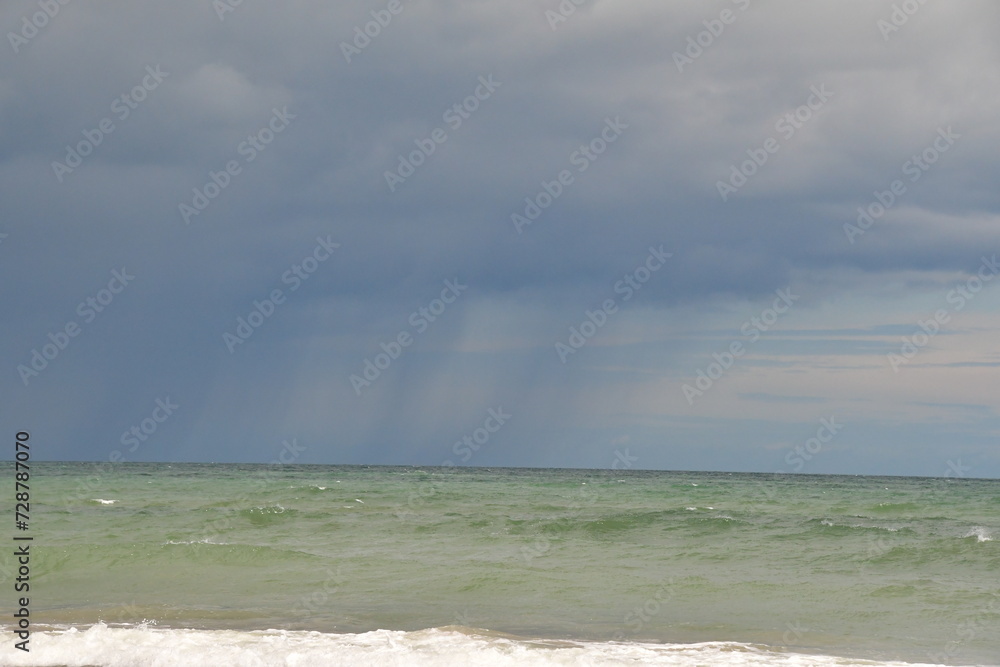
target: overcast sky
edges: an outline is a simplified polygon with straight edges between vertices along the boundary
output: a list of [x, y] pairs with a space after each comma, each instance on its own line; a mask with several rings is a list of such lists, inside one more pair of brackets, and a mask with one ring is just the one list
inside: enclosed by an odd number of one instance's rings
[[989, 0], [902, 2], [486, 0], [97, 3], [16, 0], [3, 5], [0, 65], [0, 252], [3, 425], [6, 433], [30, 430], [34, 459], [339, 463], [625, 468], [1000, 477], [1000, 347], [1000, 188], [1000, 5]]

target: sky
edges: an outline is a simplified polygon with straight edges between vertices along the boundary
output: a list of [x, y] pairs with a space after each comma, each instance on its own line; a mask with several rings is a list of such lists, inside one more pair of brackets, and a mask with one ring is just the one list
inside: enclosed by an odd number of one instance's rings
[[692, 0], [483, 0], [100, 2], [7, 1], [0, 25], [0, 283], [2, 287], [0, 421], [6, 434], [29, 431], [34, 460], [251, 462], [558, 467], [1000, 477], [1000, 264], [1000, 44], [1000, 5], [994, 2]]

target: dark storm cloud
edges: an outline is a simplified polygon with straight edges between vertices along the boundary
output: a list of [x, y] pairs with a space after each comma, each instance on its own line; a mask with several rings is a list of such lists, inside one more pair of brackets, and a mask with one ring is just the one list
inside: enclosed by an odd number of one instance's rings
[[[40, 9], [34, 1], [11, 4], [2, 23], [8, 49], [0, 62], [1, 260], [7, 313], [1, 334], [12, 413], [50, 422], [58, 458], [104, 457], [119, 435], [169, 392], [183, 406], [142, 454], [150, 458], [255, 460], [267, 457], [285, 435], [307, 434], [315, 460], [437, 461], [439, 450], [493, 404], [525, 401], [502, 434], [513, 442], [498, 462], [555, 465], [562, 456], [600, 465], [623, 420], [573, 455], [555, 444], [546, 459], [532, 452], [539, 440], [568, 442], [574, 417], [616, 384], [593, 370], [595, 361], [692, 373], [702, 359], [681, 338], [680, 318], [697, 326], [734, 302], [766, 301], [774, 289], [801, 285], [805, 311], [839, 295], [880, 293], [901, 276], [908, 290], [932, 290], [1000, 247], [996, 224], [997, 48], [993, 35], [1000, 11], [988, 2], [923, 7], [898, 30], [883, 34], [893, 4], [849, 2], [829, 6], [744, 0], [713, 3], [585, 3], [561, 22], [558, 3], [410, 2], [277, 5], [207, 3], [64, 5], [25, 44], [13, 39]], [[600, 334], [572, 362], [562, 365], [551, 347], [598, 305], [659, 245], [674, 254]], [[910, 323], [871, 320], [868, 327], [813, 341], [762, 343], [747, 368], [778, 363], [781, 355], [880, 355], [886, 343], [863, 336], [911, 331]], [[137, 278], [26, 386], [15, 369], [39, 349], [123, 266]], [[403, 331], [416, 340], [360, 398], [348, 379]], [[426, 332], [417, 333], [408, 319], [455, 278], [470, 287]], [[276, 288], [288, 298], [231, 354], [223, 340]], [[327, 236], [341, 246], [294, 290], [283, 278]], [[844, 229], [897, 181], [904, 187], [860, 235]], [[70, 153], [97, 135], [101, 141], [68, 172]], [[545, 196], [552, 199], [527, 226], [515, 223]]]

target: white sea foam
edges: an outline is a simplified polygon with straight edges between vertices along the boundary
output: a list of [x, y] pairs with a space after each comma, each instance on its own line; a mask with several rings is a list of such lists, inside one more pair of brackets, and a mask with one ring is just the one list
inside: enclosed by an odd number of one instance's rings
[[280, 504], [276, 504], [272, 506], [258, 506], [253, 508], [252, 507], [250, 511], [254, 513], [267, 514], [280, 514], [286, 511], [284, 507]]
[[90, 499], [94, 502], [98, 502], [102, 504], [109, 505], [118, 502], [117, 500], [113, 499], [105, 499], [98, 498], [94, 499]]
[[823, 519], [820, 523], [825, 526], [834, 527], [844, 527], [858, 529], [872, 529], [883, 530], [889, 532], [898, 532], [901, 528], [890, 526], [873, 525], [860, 523], [840, 524], [836, 523], [828, 519]]
[[872, 529], [883, 530], [889, 532], [898, 532], [900, 528], [889, 526], [871, 525], [856, 523], [854, 524], [850, 524], [846, 527], [855, 528]]
[[665, 665], [681, 667], [707, 665], [755, 667], [774, 666], [814, 667], [856, 665], [902, 667], [913, 663], [882, 662], [775, 651], [757, 645], [723, 642], [688, 644], [660, 644], [517, 639], [455, 627], [409, 632], [381, 630], [359, 634], [333, 634], [271, 630], [250, 632], [233, 631], [173, 630], [145, 626], [122, 628], [98, 624], [82, 631], [74, 628], [32, 633], [29, 654], [14, 648], [15, 636], [8, 628], [1, 633], [0, 664], [12, 666], [125, 667], [152, 665], [159, 667], [216, 667], [226, 665], [246, 667], [369, 666], [402, 665], [418, 667], [448, 667], [473, 664], [485, 667], [511, 667]]
[[231, 543], [215, 541], [211, 538], [206, 538], [199, 540], [195, 540], [179, 541], [169, 540], [163, 543], [164, 546], [169, 545], [188, 545], [201, 544], [224, 545], [228, 545]]
[[977, 542], [982, 542], [993, 541], [994, 538], [990, 532], [984, 527], [980, 526], [976, 526], [963, 536], [964, 538], [975, 537], [977, 538]]

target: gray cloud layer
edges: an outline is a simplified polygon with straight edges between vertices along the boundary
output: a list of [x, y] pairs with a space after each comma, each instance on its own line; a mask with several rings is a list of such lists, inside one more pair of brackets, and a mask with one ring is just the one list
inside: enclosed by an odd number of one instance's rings
[[[998, 249], [998, 7], [989, 2], [925, 3], [911, 16], [895, 15], [892, 2], [584, 2], [562, 22], [552, 18], [570, 2], [464, 2], [393, 3], [288, 3], [273, 7], [245, 2], [220, 16], [220, 3], [66, 4], [25, 42], [38, 3], [14, 2], [4, 14], [7, 51], [0, 61], [0, 193], [4, 303], [5, 424], [30, 424], [51, 441], [51, 458], [103, 459], [167, 394], [182, 407], [129, 458], [156, 460], [268, 460], [287, 436], [310, 443], [306, 461], [437, 464], [455, 457], [451, 447], [499, 405], [515, 415], [468, 464], [607, 466], [626, 441], [646, 468], [774, 469], [773, 443], [806, 439], [825, 410], [853, 408], [818, 390], [822, 403], [745, 422], [737, 406], [773, 401], [774, 387], [708, 394], [723, 414], [691, 415], [679, 388], [787, 285], [801, 294], [786, 329], [830, 329], [808, 345], [762, 340], [735, 371], [749, 378], [787, 354], [812, 360], [811, 382], [823, 387], [828, 354], [887, 371], [885, 356], [928, 310], [898, 304], [925, 294], [931, 303]], [[984, 395], [976, 419], [955, 411], [925, 430], [893, 430], [890, 414], [859, 413], [814, 471], [944, 474], [946, 460], [964, 453], [982, 475], [998, 472], [996, 403]], [[563, 365], [552, 347], [609, 297], [621, 309]], [[276, 288], [288, 299], [231, 353], [222, 337]], [[414, 341], [358, 397], [349, 379], [403, 331]], [[71, 320], [82, 330], [39, 375], [24, 382], [17, 369]], [[660, 245], [674, 256], [626, 303], [614, 286]], [[137, 277], [91, 323], [76, 309], [124, 267]], [[439, 295], [447, 278], [470, 286], [423, 332], [409, 317]], [[284, 276], [328, 236], [340, 246], [295, 288]], [[555, 186], [563, 169], [573, 178], [535, 220], [518, 230], [511, 217]], [[844, 233], [847, 225], [900, 180], [889, 209], [861, 234]], [[391, 190], [384, 175], [430, 141], [435, 151]], [[87, 134], [101, 140], [71, 173], [53, 169]], [[346, 59], [344, 46], [380, 18], [376, 36]], [[867, 338], [858, 328], [898, 327]], [[971, 376], [954, 374], [949, 381], [973, 387]], [[721, 327], [718, 340], [691, 332]], [[734, 186], [723, 201], [718, 182]]]

